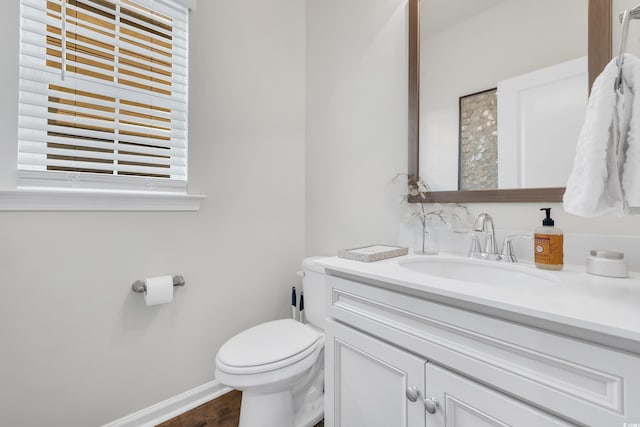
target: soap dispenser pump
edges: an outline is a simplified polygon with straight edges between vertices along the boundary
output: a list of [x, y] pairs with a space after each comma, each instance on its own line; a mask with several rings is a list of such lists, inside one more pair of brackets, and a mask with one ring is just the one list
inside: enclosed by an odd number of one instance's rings
[[535, 264], [537, 268], [552, 270], [561, 270], [563, 267], [563, 231], [555, 227], [555, 223], [550, 214], [551, 208], [541, 208], [540, 210], [546, 212], [546, 217], [542, 222], [542, 226], [535, 229], [534, 234], [534, 256]]

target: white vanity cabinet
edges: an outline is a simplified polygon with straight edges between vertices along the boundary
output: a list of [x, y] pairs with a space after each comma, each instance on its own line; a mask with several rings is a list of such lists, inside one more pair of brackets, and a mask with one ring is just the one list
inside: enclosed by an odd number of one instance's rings
[[507, 426], [530, 427], [566, 427], [574, 425], [503, 394], [438, 366], [428, 363], [426, 367], [425, 392], [426, 396], [425, 409], [428, 413], [428, 426], [439, 427], [472, 427]]
[[[412, 426], [425, 426], [425, 411], [421, 404], [424, 387], [424, 374], [425, 360], [357, 331], [334, 322], [329, 322], [325, 330], [325, 368], [333, 374], [326, 375], [325, 388], [325, 426], [346, 427], [365, 426], [369, 427]], [[412, 389], [415, 393], [414, 404], [409, 400]]]
[[565, 427], [573, 425], [525, 404], [388, 344], [340, 324], [332, 322], [328, 325], [326, 347], [331, 375], [327, 381], [325, 425], [337, 427], [365, 426], [370, 427], [415, 427], [419, 426], [450, 427], [514, 426], [529, 427]]
[[511, 426], [536, 427], [577, 425], [603, 427], [640, 423], [640, 357], [634, 353], [505, 320], [487, 308], [487, 314], [449, 304], [436, 296], [418, 295], [381, 282], [363, 283], [356, 277], [337, 277], [335, 272], [325, 278], [329, 320], [326, 329], [326, 373], [325, 426], [330, 427], [408, 427]]

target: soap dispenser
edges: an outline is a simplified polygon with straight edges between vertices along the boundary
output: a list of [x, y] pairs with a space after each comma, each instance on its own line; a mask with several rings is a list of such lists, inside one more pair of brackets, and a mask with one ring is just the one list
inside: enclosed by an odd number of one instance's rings
[[563, 232], [554, 226], [554, 221], [550, 215], [551, 208], [541, 208], [540, 210], [546, 212], [546, 217], [543, 221], [541, 227], [537, 227], [534, 231], [534, 254], [535, 264], [537, 268], [552, 270], [561, 270], [563, 267]]

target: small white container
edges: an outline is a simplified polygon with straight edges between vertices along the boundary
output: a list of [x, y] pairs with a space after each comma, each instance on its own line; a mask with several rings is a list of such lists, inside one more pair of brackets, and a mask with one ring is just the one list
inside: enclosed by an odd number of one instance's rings
[[587, 273], [602, 276], [620, 278], [624, 278], [628, 277], [628, 271], [626, 262], [624, 260], [624, 254], [620, 252], [601, 250], [591, 250], [589, 256], [587, 257], [586, 268]]

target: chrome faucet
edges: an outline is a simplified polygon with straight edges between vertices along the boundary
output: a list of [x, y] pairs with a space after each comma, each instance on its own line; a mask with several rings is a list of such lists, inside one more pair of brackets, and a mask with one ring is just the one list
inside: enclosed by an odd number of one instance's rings
[[472, 230], [475, 232], [485, 232], [485, 241], [484, 250], [481, 254], [483, 258], [490, 259], [499, 259], [500, 256], [498, 252], [493, 221], [490, 215], [486, 213], [481, 213], [476, 219], [473, 225]]
[[[467, 255], [471, 258], [480, 258], [490, 260], [495, 260], [509, 262], [518, 262], [513, 249], [512, 240], [517, 238], [526, 239], [533, 239], [533, 235], [510, 235], [504, 238], [501, 254], [498, 251], [494, 226], [492, 217], [486, 213], [481, 213], [476, 219], [470, 232], [471, 240], [471, 246]], [[485, 242], [484, 249], [480, 249], [480, 243], [476, 232], [480, 232], [485, 233]]]

